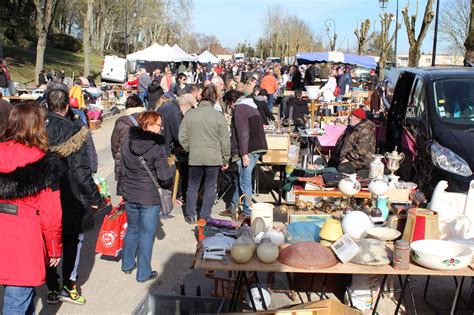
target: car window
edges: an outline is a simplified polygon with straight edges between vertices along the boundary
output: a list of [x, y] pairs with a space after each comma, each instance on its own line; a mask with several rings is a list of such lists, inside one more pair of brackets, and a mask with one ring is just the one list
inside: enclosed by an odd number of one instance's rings
[[470, 121], [471, 125], [474, 121], [474, 80], [470, 79], [453, 79], [451, 80], [447, 80], [439, 81], [434, 83], [434, 96], [436, 107], [436, 111], [441, 120], [452, 123], [465, 123]]
[[421, 118], [425, 111], [426, 101], [426, 94], [423, 81], [421, 79], [417, 79], [414, 89], [412, 91], [406, 111], [405, 118]]

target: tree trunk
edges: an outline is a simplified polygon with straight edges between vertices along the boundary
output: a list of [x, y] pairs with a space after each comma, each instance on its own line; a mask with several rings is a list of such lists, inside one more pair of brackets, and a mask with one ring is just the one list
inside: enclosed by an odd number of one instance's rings
[[84, 76], [86, 76], [90, 75], [90, 66], [91, 44], [91, 32], [90, 25], [92, 17], [94, 4], [94, 0], [88, 0], [87, 3], [87, 10], [84, 21], [83, 46], [84, 44]]
[[34, 0], [34, 4], [36, 9], [36, 31], [38, 36], [36, 56], [35, 76], [34, 80], [37, 85], [38, 83], [39, 72], [40, 73], [44, 66], [44, 54], [46, 46], [46, 42], [48, 30], [51, 22], [51, 18], [53, 7], [55, 0], [45, 0], [44, 7], [41, 0]]
[[417, 67], [418, 65], [421, 54], [420, 52], [420, 48], [418, 44], [411, 46], [409, 50], [409, 54], [408, 67]]
[[471, 0], [471, 8], [469, 25], [469, 29], [468, 36], [466, 39], [464, 46], [466, 51], [465, 52], [465, 60], [470, 63], [474, 62], [474, 0]]

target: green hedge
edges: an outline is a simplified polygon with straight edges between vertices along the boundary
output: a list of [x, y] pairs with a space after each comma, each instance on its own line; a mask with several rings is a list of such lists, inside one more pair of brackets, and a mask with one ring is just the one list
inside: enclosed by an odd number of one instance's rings
[[50, 45], [55, 48], [73, 52], [77, 52], [81, 50], [82, 48], [82, 42], [78, 39], [69, 35], [65, 34], [52, 34], [48, 36], [48, 45]]

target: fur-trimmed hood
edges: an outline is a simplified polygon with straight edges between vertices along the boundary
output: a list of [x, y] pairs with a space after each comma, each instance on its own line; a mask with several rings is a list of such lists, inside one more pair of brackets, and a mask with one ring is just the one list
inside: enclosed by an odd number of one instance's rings
[[[19, 143], [14, 143], [7, 146], [2, 146], [2, 167], [0, 174], [0, 199], [9, 200], [18, 199], [33, 196], [48, 187], [54, 190], [59, 189], [59, 179], [64, 174], [65, 168], [64, 164], [56, 154], [49, 153], [47, 154], [38, 154], [39, 149], [28, 147]], [[4, 164], [5, 160], [10, 166], [5, 163]], [[12, 163], [16, 163], [15, 167]]]
[[149, 131], [143, 130], [138, 127], [131, 127], [130, 130], [129, 144], [130, 150], [133, 154], [139, 156], [144, 154], [150, 150], [155, 144], [164, 145], [165, 143], [165, 139], [162, 135], [154, 133]]
[[89, 135], [90, 131], [84, 126], [70, 138], [64, 142], [58, 145], [51, 146], [50, 151], [58, 154], [63, 157], [67, 157], [79, 151], [85, 144]]

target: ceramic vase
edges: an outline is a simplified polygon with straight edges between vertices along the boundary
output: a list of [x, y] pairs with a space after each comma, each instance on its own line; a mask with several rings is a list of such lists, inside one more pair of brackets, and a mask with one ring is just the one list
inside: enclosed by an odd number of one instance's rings
[[277, 246], [278, 245], [273, 244], [270, 238], [263, 238], [260, 244], [257, 249], [257, 256], [260, 261], [264, 263], [271, 263], [275, 262], [278, 258], [279, 254], [279, 250]]

